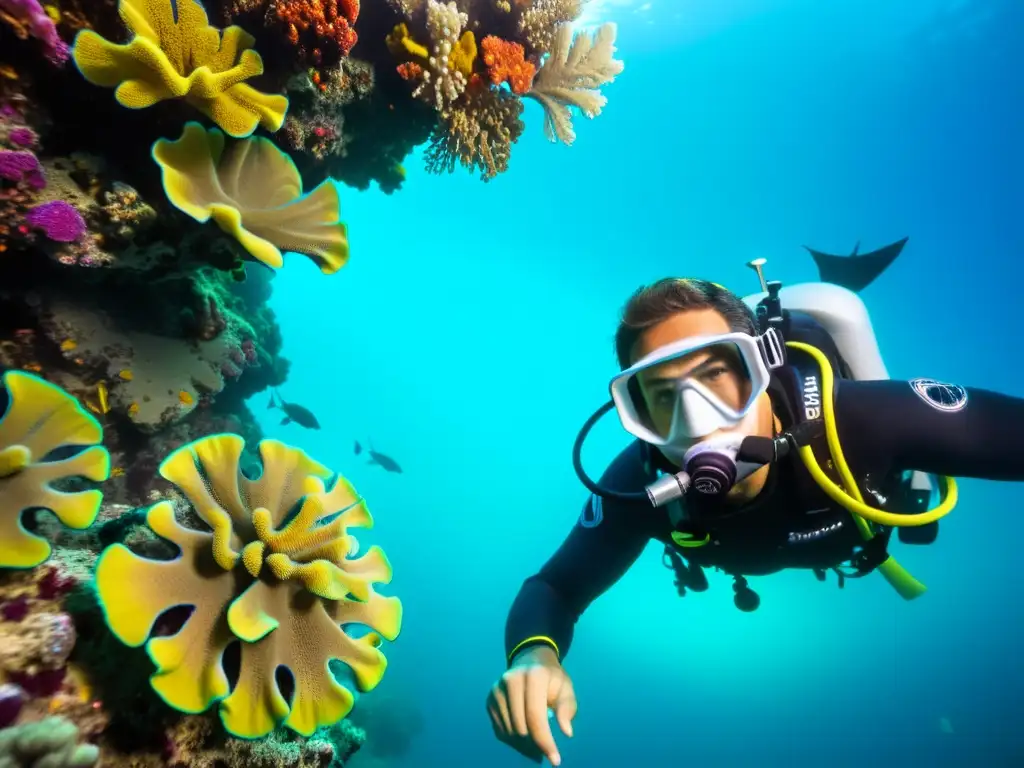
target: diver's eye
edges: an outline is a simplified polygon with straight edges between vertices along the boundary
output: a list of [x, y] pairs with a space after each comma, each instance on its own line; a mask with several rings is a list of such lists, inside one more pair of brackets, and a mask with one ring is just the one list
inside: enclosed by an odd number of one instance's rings
[[723, 365], [717, 365], [702, 373], [700, 377], [703, 381], [712, 382], [729, 373], [729, 369]]

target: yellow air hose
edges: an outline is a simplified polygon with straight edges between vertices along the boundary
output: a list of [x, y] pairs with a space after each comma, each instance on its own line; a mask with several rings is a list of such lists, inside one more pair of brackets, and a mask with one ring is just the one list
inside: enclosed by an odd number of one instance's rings
[[[918, 514], [897, 514], [875, 508], [866, 504], [846, 461], [840, 443], [836, 426], [833, 400], [834, 378], [832, 367], [823, 353], [813, 346], [800, 342], [786, 342], [787, 347], [809, 354], [821, 368], [823, 413], [827, 442], [834, 464], [840, 475], [844, 488], [833, 482], [820, 467], [810, 446], [798, 446], [799, 456], [816, 483], [834, 501], [849, 511], [864, 540], [869, 541], [875, 536], [867, 521], [886, 526], [923, 526], [946, 516], [956, 505], [958, 500], [957, 484], [953, 478], [944, 477], [945, 498], [933, 509]], [[877, 569], [901, 596], [908, 600], [916, 598], [926, 591], [926, 587], [914, 578], [890, 555]]]

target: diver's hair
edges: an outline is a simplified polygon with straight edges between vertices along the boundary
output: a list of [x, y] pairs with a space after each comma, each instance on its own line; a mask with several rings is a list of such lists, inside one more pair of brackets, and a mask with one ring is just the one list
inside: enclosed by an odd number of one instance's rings
[[757, 335], [755, 316], [739, 297], [727, 290], [710, 282], [694, 279], [666, 278], [637, 290], [625, 305], [615, 337], [616, 352], [620, 368], [624, 370], [634, 362], [631, 358], [632, 350], [636, 342], [645, 331], [679, 313], [688, 311], [710, 309], [717, 311], [724, 317], [731, 331]]

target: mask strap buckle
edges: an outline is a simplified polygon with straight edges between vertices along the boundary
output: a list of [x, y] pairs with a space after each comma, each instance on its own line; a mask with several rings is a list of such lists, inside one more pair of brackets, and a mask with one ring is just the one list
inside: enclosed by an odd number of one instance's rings
[[777, 369], [785, 365], [786, 359], [785, 345], [780, 334], [775, 327], [770, 327], [757, 337], [757, 342], [761, 356], [769, 371]]

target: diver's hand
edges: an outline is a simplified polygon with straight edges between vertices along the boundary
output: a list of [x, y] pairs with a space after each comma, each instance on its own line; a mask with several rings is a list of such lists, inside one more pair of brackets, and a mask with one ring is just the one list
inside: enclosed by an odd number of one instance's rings
[[573, 734], [571, 722], [577, 711], [577, 703], [571, 680], [562, 667], [553, 649], [546, 646], [532, 646], [515, 655], [510, 667], [492, 688], [488, 697], [487, 706], [497, 738], [539, 764], [544, 756], [555, 766], [560, 766], [561, 758], [554, 740], [548, 716], [548, 708], [553, 709], [562, 733], [571, 738]]

